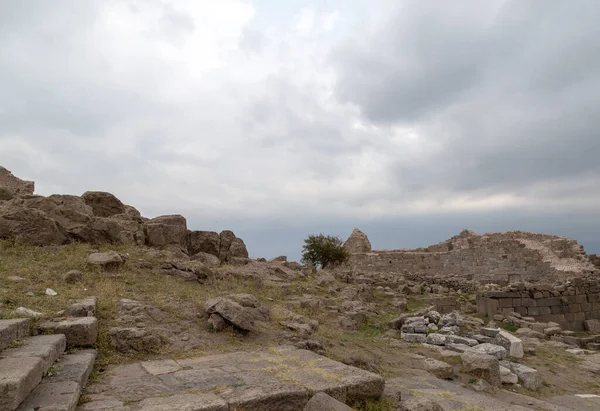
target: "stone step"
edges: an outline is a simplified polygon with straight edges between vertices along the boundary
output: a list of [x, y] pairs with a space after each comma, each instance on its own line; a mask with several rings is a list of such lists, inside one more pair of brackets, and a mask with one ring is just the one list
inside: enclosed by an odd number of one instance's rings
[[43, 322], [39, 326], [40, 333], [51, 334], [64, 334], [67, 339], [67, 344], [69, 348], [78, 347], [90, 347], [96, 344], [98, 336], [98, 321], [96, 317], [66, 317], [64, 318], [54, 319]]
[[31, 335], [31, 319], [9, 319], [7, 320], [0, 320], [0, 351], [1, 351], [7, 348], [16, 340], [24, 338]]
[[66, 339], [64, 335], [42, 335], [27, 338], [17, 347], [7, 349], [0, 353], [0, 410], [12, 411], [16, 409], [19, 405], [40, 382], [45, 374], [60, 355], [64, 352], [66, 345]]
[[17, 411], [73, 411], [76, 407], [82, 391], [86, 384], [93, 367], [96, 356], [96, 350], [86, 350], [71, 354], [67, 354], [63, 356], [55, 363], [50, 372], [20, 406]]

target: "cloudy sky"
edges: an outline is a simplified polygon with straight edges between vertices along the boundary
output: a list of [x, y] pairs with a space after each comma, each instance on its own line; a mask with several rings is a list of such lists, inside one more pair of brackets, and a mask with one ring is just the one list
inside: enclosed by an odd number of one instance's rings
[[456, 1], [346, 0], [84, 0], [0, 0], [0, 163], [20, 177], [36, 181], [37, 194], [80, 194], [87, 190], [110, 191], [148, 216], [179, 213], [187, 217], [191, 229], [232, 230], [246, 241], [251, 256], [299, 255], [303, 237], [316, 231], [346, 237], [357, 226], [368, 234], [375, 248], [403, 248], [437, 243], [467, 228], [480, 232], [520, 229], [575, 236], [591, 252], [600, 252], [600, 3], [596, 0], [460, 0]]

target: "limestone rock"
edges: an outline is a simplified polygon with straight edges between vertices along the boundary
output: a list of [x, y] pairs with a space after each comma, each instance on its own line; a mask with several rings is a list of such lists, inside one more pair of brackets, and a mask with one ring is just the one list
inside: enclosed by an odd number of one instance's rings
[[177, 245], [186, 249], [187, 249], [187, 223], [185, 218], [180, 215], [164, 215], [152, 219], [145, 223], [145, 229], [147, 237], [147, 243], [151, 246], [163, 247], [169, 245]]
[[15, 314], [22, 316], [34, 318], [42, 317], [40, 316], [44, 315], [40, 312], [39, 312], [29, 309], [25, 307], [19, 307], [15, 310]]
[[600, 320], [595, 319], [591, 319], [589, 320], [585, 320], [584, 323], [585, 329], [589, 332], [593, 334], [599, 334], [600, 332]]
[[194, 260], [202, 262], [204, 264], [209, 267], [217, 267], [220, 265], [220, 261], [218, 257], [214, 255], [204, 252], [199, 252], [193, 255], [192, 255], [191, 259]]
[[524, 354], [522, 341], [520, 339], [506, 331], [500, 331], [496, 337], [495, 343], [503, 347], [507, 350], [509, 356], [516, 358], [523, 358]]
[[66, 337], [68, 347], [79, 347], [92, 346], [96, 344], [98, 336], [98, 320], [94, 317], [86, 317], [84, 318], [71, 318], [57, 319], [45, 322], [40, 325], [40, 330], [46, 333], [59, 334], [64, 334]]
[[215, 314], [211, 314], [208, 320], [209, 325], [215, 332], [219, 332], [223, 330], [227, 327], [227, 323], [226, 322], [220, 314], [214, 313]]
[[504, 359], [507, 355], [507, 351], [504, 347], [497, 345], [489, 343], [484, 343], [473, 347], [473, 350], [490, 355], [494, 356], [500, 360]]
[[44, 212], [38, 209], [15, 206], [10, 202], [0, 205], [0, 239], [11, 239], [23, 243], [42, 246], [51, 245], [59, 245], [68, 243], [69, 239], [65, 230], [57, 221], [51, 218]]
[[229, 250], [232, 244], [236, 237], [232, 231], [228, 230], [223, 230], [219, 235], [220, 239], [219, 252], [219, 257], [221, 261], [227, 261]]
[[517, 375], [518, 379], [522, 382], [524, 387], [530, 390], [537, 390], [541, 386], [542, 382], [541, 376], [538, 371], [530, 367], [528, 367], [522, 364], [514, 363], [510, 363], [510, 367], [513, 372]]
[[81, 271], [77, 270], [71, 270], [69, 271], [63, 275], [63, 281], [66, 283], [71, 284], [76, 283], [82, 281], [83, 277], [83, 273]]
[[205, 253], [219, 258], [220, 242], [220, 237], [217, 232], [207, 231], [189, 231], [187, 237], [189, 255], [196, 255], [200, 253]]
[[97, 301], [96, 297], [89, 297], [82, 300], [76, 302], [69, 306], [65, 312], [66, 315], [72, 317], [88, 317], [95, 316], [96, 310]]
[[120, 214], [125, 214], [126, 210], [125, 205], [116, 197], [112, 194], [107, 192], [93, 191], [87, 191], [81, 196], [86, 205], [91, 207], [94, 215], [101, 217], [108, 217]]
[[371, 245], [368, 238], [366, 234], [359, 230], [360, 229], [355, 228], [349, 237], [346, 241], [343, 246], [347, 249], [349, 253], [367, 253], [372, 251]]
[[224, 319], [238, 328], [245, 331], [250, 331], [254, 330], [254, 320], [250, 311], [233, 300], [221, 297], [209, 300], [205, 304], [205, 312], [209, 315], [217, 313]]
[[304, 408], [304, 411], [352, 411], [352, 409], [343, 403], [322, 392], [316, 394], [312, 397]]
[[100, 267], [103, 269], [108, 271], [115, 270], [121, 267], [125, 262], [122, 256], [118, 253], [114, 251], [110, 251], [106, 252], [99, 252], [90, 254], [87, 259], [87, 264]]
[[235, 238], [231, 244], [227, 254], [227, 260], [230, 261], [235, 258], [240, 258], [247, 259], [249, 255], [247, 250], [245, 244], [241, 238]]
[[518, 377], [516, 374], [512, 373], [510, 369], [506, 367], [502, 366], [500, 366], [500, 370], [501, 378], [503, 384], [517, 384], [518, 382]]
[[501, 379], [498, 359], [494, 356], [480, 353], [469, 350], [461, 354], [461, 358], [464, 370], [480, 378], [484, 379], [493, 387], [501, 387]]
[[4, 199], [8, 199], [19, 196], [33, 195], [34, 191], [35, 185], [33, 181], [29, 181], [23, 180], [15, 176], [7, 169], [1, 166], [0, 167], [0, 187], [5, 194], [6, 198], [0, 197], [0, 200]]
[[438, 378], [443, 379], [452, 379], [454, 376], [454, 371], [453, 367], [449, 364], [442, 361], [431, 358], [425, 358], [422, 362], [422, 366], [425, 370], [434, 375]]

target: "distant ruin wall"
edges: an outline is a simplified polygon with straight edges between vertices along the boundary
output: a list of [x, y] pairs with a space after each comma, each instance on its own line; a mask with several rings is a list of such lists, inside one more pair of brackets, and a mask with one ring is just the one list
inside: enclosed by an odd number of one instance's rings
[[427, 249], [409, 250], [380, 251], [352, 254], [348, 263], [353, 269], [364, 272], [394, 272], [412, 279], [437, 277], [442, 278], [461, 278], [482, 283], [495, 283], [501, 285], [518, 282], [548, 282], [565, 281], [570, 278], [579, 277], [594, 272], [596, 268], [585, 255], [583, 249], [575, 240], [550, 235], [518, 232], [509, 232], [462, 238], [457, 241], [456, 237], [447, 241], [450, 251], [424, 251], [432, 248], [441, 249], [441, 245], [432, 246]]
[[477, 309], [479, 314], [486, 315], [490, 318], [497, 314], [507, 315], [513, 312], [519, 313], [523, 316], [531, 317], [540, 322], [556, 322], [564, 328], [577, 331], [584, 329], [584, 321], [591, 319], [600, 319], [600, 280], [592, 279], [574, 278], [569, 285], [524, 287], [519, 291], [492, 291], [485, 293], [477, 299]]

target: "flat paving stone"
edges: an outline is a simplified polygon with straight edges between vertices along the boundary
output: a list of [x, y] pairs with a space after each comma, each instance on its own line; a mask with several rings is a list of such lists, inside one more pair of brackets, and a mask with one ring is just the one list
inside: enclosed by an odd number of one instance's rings
[[141, 363], [142, 367], [149, 373], [153, 375], [157, 375], [166, 374], [178, 371], [182, 369], [182, 368], [178, 363], [171, 359], [165, 359], [167, 360], [162, 360], [146, 361]]
[[[190, 400], [189, 410], [212, 410], [212, 408], [195, 408], [194, 397], [180, 397], [192, 394], [213, 395], [225, 403], [229, 410], [236, 409], [270, 411], [300, 411], [317, 392], [324, 392], [343, 402], [359, 399], [378, 398], [382, 394], [385, 382], [381, 376], [334, 361], [309, 351], [286, 346], [252, 352], [242, 352], [178, 360], [162, 360], [110, 367], [107, 371], [107, 377], [101, 383], [91, 385], [87, 391], [96, 395], [108, 395], [112, 401], [122, 401], [113, 408], [127, 405], [133, 411], [143, 405], [145, 409], [168, 410], [189, 408], [166, 408], [186, 398]], [[97, 400], [78, 408], [85, 411]], [[221, 402], [216, 402], [215, 409], [220, 411]], [[157, 408], [148, 408], [151, 403]]]
[[134, 410], [161, 411], [229, 411], [228, 404], [221, 398], [214, 394], [183, 394], [181, 395], [175, 395], [168, 397], [151, 398], [141, 401], [139, 405], [133, 408]]

